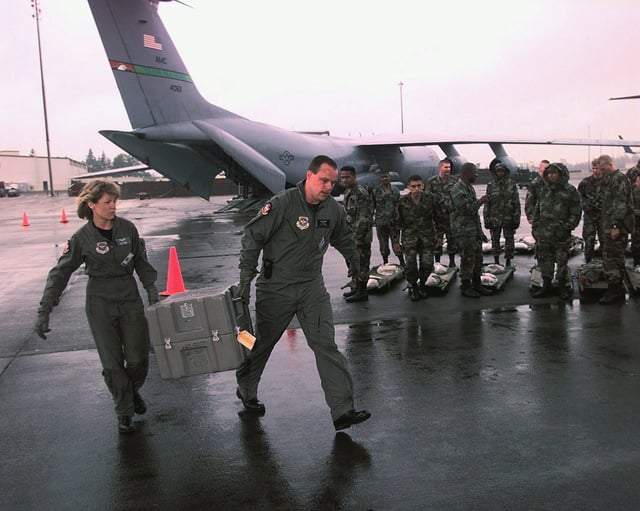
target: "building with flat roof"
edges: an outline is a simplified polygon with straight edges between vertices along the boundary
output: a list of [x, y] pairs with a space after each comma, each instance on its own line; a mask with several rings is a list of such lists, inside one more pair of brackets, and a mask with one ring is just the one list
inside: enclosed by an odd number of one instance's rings
[[[21, 192], [49, 192], [49, 169], [47, 157], [20, 155], [19, 151], [0, 151], [0, 181], [7, 183], [16, 183]], [[71, 177], [87, 172], [85, 164], [67, 157], [51, 157], [51, 170], [54, 193], [66, 193], [71, 183]]]

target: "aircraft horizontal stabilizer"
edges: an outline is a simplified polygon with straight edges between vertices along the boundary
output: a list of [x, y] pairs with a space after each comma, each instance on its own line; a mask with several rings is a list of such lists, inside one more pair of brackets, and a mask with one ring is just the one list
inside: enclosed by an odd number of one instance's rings
[[112, 142], [139, 160], [147, 163], [149, 167], [180, 184], [185, 188], [209, 201], [214, 176], [222, 170], [215, 160], [205, 151], [199, 151], [197, 148], [178, 143], [146, 139], [129, 132], [104, 130], [99, 132]]
[[195, 120], [192, 123], [237, 162], [254, 178], [261, 183], [274, 194], [284, 190], [286, 186], [286, 178], [285, 174], [265, 157], [254, 149], [229, 133], [205, 121]]

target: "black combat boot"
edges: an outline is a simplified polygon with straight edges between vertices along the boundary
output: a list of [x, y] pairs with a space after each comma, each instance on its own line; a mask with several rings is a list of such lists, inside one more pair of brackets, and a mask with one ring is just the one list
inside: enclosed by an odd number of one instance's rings
[[531, 296], [534, 298], [542, 298], [546, 297], [550, 295], [552, 291], [552, 280], [549, 278], [543, 278], [543, 286], [531, 292]]
[[471, 280], [467, 279], [462, 279], [460, 289], [463, 296], [474, 298], [479, 298], [480, 294], [472, 287]]
[[398, 255], [397, 255], [399, 262], [400, 265], [403, 269], [405, 266], [405, 261], [403, 255], [404, 254], [400, 254]]
[[561, 300], [566, 301], [570, 301], [573, 297], [573, 290], [571, 286], [567, 283], [563, 283], [559, 284], [559, 296]]
[[368, 301], [367, 284], [366, 282], [358, 282], [353, 294], [345, 298], [345, 301], [349, 303], [364, 301]]
[[513, 260], [509, 257], [508, 256], [505, 260], [505, 267], [510, 267], [511, 265], [511, 260]]
[[495, 264], [500, 264], [499, 257], [499, 255], [494, 255], [494, 260]]
[[383, 264], [386, 264], [384, 265], [388, 264], [388, 256], [383, 256]]
[[481, 282], [481, 277], [478, 275], [473, 277], [472, 282], [472, 286], [475, 291], [481, 296], [486, 296], [493, 295], [493, 291], [490, 290], [484, 287]]
[[346, 285], [350, 287], [351, 288], [343, 293], [343, 297], [347, 298], [355, 294], [357, 286], [357, 283], [353, 280], [352, 280]]
[[419, 286], [419, 291], [420, 297], [425, 299], [428, 298], [428, 288], [426, 284], [426, 280], [421, 280]]
[[421, 299], [421, 296], [418, 284], [414, 283], [409, 285], [409, 296], [411, 301], [417, 301]]
[[449, 267], [452, 268], [456, 268], [455, 258], [455, 254], [450, 254], [449, 257]]

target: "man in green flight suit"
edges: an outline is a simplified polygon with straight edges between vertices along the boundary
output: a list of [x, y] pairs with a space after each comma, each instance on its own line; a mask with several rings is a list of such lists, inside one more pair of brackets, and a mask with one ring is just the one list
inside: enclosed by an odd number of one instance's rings
[[268, 201], [256, 217], [246, 225], [241, 243], [239, 293], [245, 303], [249, 303], [250, 285], [257, 272], [258, 257], [262, 251], [262, 266], [256, 284], [256, 342], [251, 352], [236, 373], [238, 386], [236, 393], [247, 411], [263, 414], [266, 406], [257, 398], [258, 385], [266, 364], [273, 349], [292, 319], [296, 315], [310, 347], [314, 353], [321, 383], [336, 431], [344, 429], [368, 419], [372, 415], [366, 410], [355, 411], [353, 383], [345, 358], [336, 345], [330, 297], [325, 287], [322, 275], [323, 258], [329, 245], [335, 246], [357, 273], [359, 265], [350, 227], [346, 223], [344, 209], [330, 196], [338, 177], [337, 163], [327, 156], [319, 155], [311, 161], [304, 180], [295, 187], [282, 192]]

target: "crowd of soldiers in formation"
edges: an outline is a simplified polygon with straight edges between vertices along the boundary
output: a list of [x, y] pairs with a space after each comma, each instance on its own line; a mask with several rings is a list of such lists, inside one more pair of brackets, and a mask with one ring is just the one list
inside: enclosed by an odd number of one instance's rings
[[[408, 193], [402, 194], [392, 185], [389, 171], [379, 170], [380, 185], [369, 191], [357, 183], [356, 170], [348, 165], [341, 169], [341, 181], [345, 188], [343, 204], [360, 258], [360, 272], [351, 276], [350, 290], [343, 294], [347, 302], [366, 301], [371, 255], [372, 229], [375, 225], [383, 265], [387, 264], [392, 250], [403, 268], [410, 299], [416, 301], [427, 297], [427, 280], [442, 256], [445, 239], [450, 268], [456, 268], [455, 255], [460, 255], [460, 289], [463, 296], [476, 297], [491, 293], [481, 283], [483, 259], [482, 243], [489, 241], [483, 231], [479, 209], [483, 206], [484, 228], [489, 231], [494, 264], [500, 264], [501, 238], [504, 237], [504, 267], [510, 267], [514, 255], [515, 233], [520, 224], [522, 210], [517, 186], [507, 166], [498, 162], [491, 170], [493, 179], [487, 186], [485, 195], [477, 199], [473, 185], [477, 175], [477, 166], [465, 162], [458, 177], [451, 174], [452, 161], [446, 158], [440, 161], [438, 174], [425, 181], [418, 175], [410, 177], [407, 185]], [[623, 277], [627, 245], [630, 238], [634, 268], [640, 265], [640, 162], [625, 173], [616, 169], [611, 156], [604, 154], [591, 161], [591, 175], [583, 179], [576, 188], [569, 183], [569, 171], [563, 163], [540, 162], [538, 174], [529, 184], [523, 209], [535, 240], [535, 255], [542, 278], [541, 286], [532, 289], [532, 296], [538, 298], [548, 296], [556, 285], [561, 299], [570, 299], [572, 292], [568, 263], [572, 242], [572, 232], [583, 218], [584, 262], [601, 264], [608, 287], [598, 303], [609, 304], [625, 300]], [[602, 259], [594, 260], [597, 239]]]

